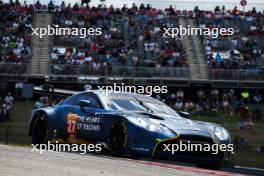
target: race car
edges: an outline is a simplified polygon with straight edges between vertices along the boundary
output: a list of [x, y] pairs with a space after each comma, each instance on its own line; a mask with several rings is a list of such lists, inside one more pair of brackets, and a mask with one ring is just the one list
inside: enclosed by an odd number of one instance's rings
[[205, 151], [191, 150], [175, 150], [175, 146], [183, 145], [187, 146], [191, 144], [212, 146], [219, 145], [231, 145], [231, 139], [228, 131], [219, 125], [205, 122], [190, 120], [188, 114], [183, 112], [177, 112], [161, 101], [146, 95], [131, 93], [111, 93], [98, 90], [92, 90], [74, 94], [63, 101], [56, 106], [32, 110], [32, 113], [29, 125], [29, 136], [31, 136], [33, 144], [42, 144], [51, 141], [60, 141], [66, 143], [87, 143], [102, 144], [105, 150], [113, 155], [118, 156], [149, 157], [170, 160], [177, 160], [194, 163], [200, 167], [219, 169], [226, 160], [230, 160], [232, 153], [230, 150], [220, 151], [213, 153], [209, 150]]

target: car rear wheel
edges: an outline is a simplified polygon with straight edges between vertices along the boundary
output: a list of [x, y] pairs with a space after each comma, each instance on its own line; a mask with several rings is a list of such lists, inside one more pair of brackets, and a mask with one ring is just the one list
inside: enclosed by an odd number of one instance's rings
[[110, 135], [109, 141], [108, 143], [109, 149], [111, 154], [117, 156], [123, 156], [125, 152], [127, 145], [127, 128], [124, 122], [120, 120], [119, 120], [115, 122], [114, 121], [113, 126]]
[[37, 115], [36, 119], [33, 124], [32, 131], [32, 143], [35, 144], [43, 144], [47, 143], [48, 139], [48, 121], [47, 117], [43, 114], [38, 114], [40, 115]]

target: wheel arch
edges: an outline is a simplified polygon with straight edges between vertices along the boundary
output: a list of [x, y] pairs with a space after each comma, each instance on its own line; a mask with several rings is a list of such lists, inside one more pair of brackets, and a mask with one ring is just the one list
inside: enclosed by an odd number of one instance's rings
[[44, 115], [45, 119], [46, 117], [48, 122], [48, 127], [50, 127], [50, 119], [48, 114], [45, 110], [41, 109], [43, 110], [40, 110], [33, 112], [33, 114], [31, 118], [29, 123], [28, 134], [30, 136], [32, 136], [32, 132], [34, 125], [35, 124], [37, 119], [40, 115]]

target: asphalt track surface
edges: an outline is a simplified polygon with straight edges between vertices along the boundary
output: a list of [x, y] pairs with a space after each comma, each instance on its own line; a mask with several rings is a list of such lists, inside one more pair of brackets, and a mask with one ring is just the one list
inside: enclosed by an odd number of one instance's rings
[[[244, 172], [234, 173], [240, 169], [225, 171], [216, 171], [198, 168], [191, 166], [186, 166], [175, 163], [158, 162], [147, 160], [137, 160], [99, 155], [91, 154], [82, 155], [73, 153], [59, 152], [49, 152], [47, 151], [42, 154], [36, 151], [32, 152], [30, 147], [23, 147], [0, 145], [0, 175], [3, 176], [171, 176], [210, 175], [219, 175], [224, 176], [239, 175], [243, 175]], [[263, 172], [256, 173], [254, 175], [259, 175]]]

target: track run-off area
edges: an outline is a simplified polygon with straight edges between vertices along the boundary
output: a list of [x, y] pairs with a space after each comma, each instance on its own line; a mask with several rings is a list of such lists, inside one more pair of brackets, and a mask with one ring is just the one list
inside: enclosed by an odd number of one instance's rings
[[21, 147], [4, 145], [0, 145], [0, 176], [13, 176], [17, 175], [22, 176], [105, 176], [171, 176], [210, 175], [229, 176], [234, 175], [260, 175], [263, 170], [248, 171], [247, 169], [239, 168], [226, 169], [217, 171], [198, 168], [194, 166], [188, 166], [178, 163], [147, 160], [142, 159], [138, 160], [114, 157], [95, 154], [89, 154], [83, 155], [74, 153], [60, 152], [55, 152], [47, 151], [42, 154], [36, 151], [32, 152], [30, 147]]

